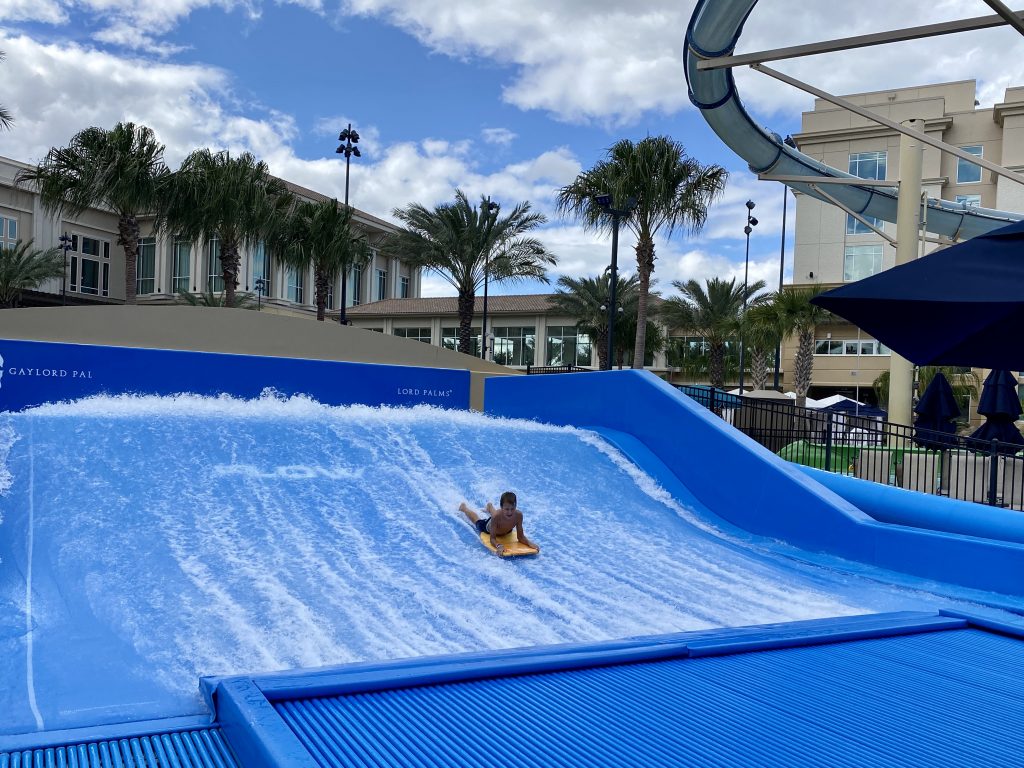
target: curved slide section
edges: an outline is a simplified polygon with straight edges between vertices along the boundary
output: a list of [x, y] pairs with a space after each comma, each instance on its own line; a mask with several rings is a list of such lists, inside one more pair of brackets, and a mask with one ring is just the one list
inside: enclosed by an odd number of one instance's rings
[[[699, 60], [733, 54], [744, 24], [758, 0], [699, 0], [687, 28], [684, 66], [691, 100], [699, 109], [710, 126], [735, 153], [748, 162], [753, 172], [786, 175], [856, 178], [849, 174], [826, 165], [786, 145], [778, 134], [768, 132], [757, 125], [745, 109], [736, 88], [731, 68], [701, 70], [696, 67]], [[929, 198], [926, 227], [931, 233], [965, 240], [1022, 219], [1020, 213], [981, 208], [948, 201]], [[831, 185], [830, 193], [854, 212], [891, 222], [896, 222], [897, 189], [843, 185]], [[808, 185], [789, 184], [793, 188], [824, 201], [829, 202]]]

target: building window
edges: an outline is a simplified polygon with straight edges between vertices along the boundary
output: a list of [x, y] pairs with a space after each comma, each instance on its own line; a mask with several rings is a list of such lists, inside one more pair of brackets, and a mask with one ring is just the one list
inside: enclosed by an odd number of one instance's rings
[[18, 239], [18, 222], [15, 218], [4, 216], [0, 216], [0, 246], [5, 247], [14, 247]]
[[362, 294], [362, 281], [363, 269], [360, 265], [353, 268], [351, 276], [351, 306], [358, 306], [361, 302], [360, 297]]
[[[854, 176], [866, 179], [884, 180], [886, 176], [886, 151], [872, 152], [851, 153], [849, 161], [849, 173]], [[857, 219], [848, 214], [847, 219], [847, 235], [873, 234], [873, 230]], [[878, 229], [882, 229], [884, 223], [879, 219], [864, 215], [865, 219]]]
[[410, 281], [409, 277], [403, 276], [400, 277], [399, 294], [399, 298], [405, 299], [409, 297], [409, 293]]
[[875, 340], [824, 338], [826, 339], [815, 339], [814, 354], [819, 355], [844, 356], [886, 356], [890, 354], [890, 349], [880, 342]]
[[155, 268], [156, 240], [152, 237], [138, 239], [136, 293], [141, 296], [155, 293]]
[[420, 328], [395, 328], [392, 335], [431, 344], [431, 329], [427, 327]]
[[[982, 167], [961, 158], [958, 158], [957, 173], [957, 184], [979, 183], [982, 178]], [[979, 158], [983, 157], [983, 148], [980, 144], [979, 145], [963, 146], [960, 149]]]
[[223, 269], [221, 259], [221, 250], [219, 237], [215, 236], [208, 241], [208, 252], [207, 256], [208, 272], [207, 290], [210, 292], [221, 292], [224, 290]]
[[[269, 295], [271, 290], [270, 271], [270, 259], [266, 252], [265, 244], [261, 241], [254, 246], [252, 253], [252, 270], [253, 290], [260, 292], [265, 296]], [[260, 280], [262, 280], [262, 289], [260, 289]]]
[[171, 293], [189, 292], [191, 254], [191, 242], [180, 238], [175, 238], [172, 247], [172, 268]]
[[91, 295], [109, 296], [109, 242], [86, 236], [72, 235], [72, 251], [70, 275], [70, 290]]
[[286, 296], [289, 301], [301, 304], [304, 300], [304, 272], [290, 267], [287, 271], [287, 292]]
[[524, 366], [534, 364], [535, 334], [535, 327], [500, 327], [494, 326], [492, 332], [494, 337], [492, 355], [495, 363], [510, 366]]
[[591, 362], [591, 344], [588, 334], [578, 332], [577, 326], [549, 326], [547, 334], [546, 364], [553, 366], [589, 366]]
[[387, 298], [387, 272], [384, 270], [376, 269], [377, 285], [377, 297], [379, 301]]
[[882, 253], [882, 245], [846, 246], [844, 258], [844, 281], [848, 282], [860, 280], [881, 271]]
[[[442, 327], [442, 335], [441, 346], [454, 351], [458, 351], [459, 345], [458, 333], [459, 327]], [[481, 326], [473, 326], [470, 330], [470, 354], [476, 357], [481, 357]]]
[[957, 195], [955, 199], [956, 203], [961, 203], [968, 207], [981, 205], [981, 194], [972, 194], [970, 195]]

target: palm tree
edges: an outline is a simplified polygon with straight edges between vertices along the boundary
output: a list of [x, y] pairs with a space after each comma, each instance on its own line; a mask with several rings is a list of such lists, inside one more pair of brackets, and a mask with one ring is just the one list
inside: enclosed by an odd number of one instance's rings
[[228, 151], [214, 152], [208, 149], [199, 149], [190, 154], [172, 176], [166, 203], [159, 213], [156, 225], [186, 239], [219, 240], [221, 269], [226, 307], [234, 306], [239, 273], [241, 248], [252, 246], [269, 235], [291, 207], [292, 199], [283, 182], [270, 175], [267, 165], [247, 152], [233, 158]]
[[[13, 116], [9, 110], [2, 106], [0, 106], [0, 128], [9, 130], [12, 126], [14, 121]], [[5, 60], [6, 56], [4, 52], [0, 50], [0, 61]]]
[[[954, 395], [958, 403], [969, 402], [978, 398], [980, 381], [977, 375], [972, 369], [953, 366], [920, 366], [918, 370], [917, 396], [922, 395], [937, 373], [942, 373], [949, 382]], [[890, 382], [890, 371], [883, 371], [876, 378], [873, 385], [879, 407], [887, 408]], [[961, 416], [962, 420], [969, 421], [969, 413], [965, 411]]]
[[797, 287], [783, 291], [776, 296], [774, 303], [784, 335], [796, 334], [798, 339], [797, 353], [794, 362], [794, 390], [796, 394], [796, 406], [803, 408], [806, 403], [806, 397], [812, 382], [814, 354], [814, 336], [816, 327], [820, 324], [828, 322], [833, 316], [830, 312], [809, 302], [824, 290], [819, 284], [809, 286]]
[[336, 198], [319, 202], [300, 202], [283, 221], [283, 225], [270, 239], [271, 252], [277, 255], [283, 263], [297, 269], [305, 269], [312, 265], [314, 271], [315, 301], [317, 308], [317, 320], [324, 321], [328, 294], [331, 285], [339, 273], [348, 271], [367, 262], [370, 254], [365, 238], [354, 236], [352, 229], [352, 209], [340, 206]]
[[[192, 306], [211, 307], [228, 307], [224, 291], [216, 293], [211, 290], [196, 294], [188, 291], [180, 290], [177, 294], [177, 298], [180, 303]], [[235, 295], [233, 308], [246, 309], [258, 309], [257, 299], [253, 298], [252, 294]]]
[[33, 240], [23, 242], [19, 240], [13, 245], [0, 247], [0, 306], [7, 308], [16, 307], [19, 301], [22, 291], [34, 289], [45, 280], [64, 276], [65, 262], [63, 254], [58, 247], [42, 250], [32, 248]]
[[[608, 328], [608, 310], [610, 279], [609, 272], [594, 278], [572, 278], [564, 275], [557, 281], [558, 289], [552, 300], [552, 305], [560, 313], [576, 318], [578, 330], [587, 335], [596, 343], [600, 370], [611, 369], [611, 362], [607, 360]], [[618, 276], [616, 287], [616, 303], [622, 307], [623, 315], [636, 312], [638, 279], [635, 275], [625, 278]], [[621, 354], [631, 340], [628, 335], [632, 329], [618, 320], [614, 325], [615, 349]]]
[[724, 168], [714, 164], [705, 166], [687, 155], [683, 145], [666, 136], [646, 137], [638, 142], [620, 140], [608, 150], [606, 159], [600, 161], [558, 192], [557, 206], [560, 212], [582, 221], [588, 228], [609, 232], [613, 225], [612, 215], [596, 201], [597, 195], [610, 195], [614, 205], [620, 208], [634, 206], [624, 222], [637, 238], [636, 250], [639, 285], [638, 319], [633, 361], [633, 368], [643, 368], [651, 275], [654, 270], [655, 252], [654, 239], [660, 232], [669, 238], [678, 227], [694, 234], [704, 226], [710, 204], [723, 192], [728, 175]]
[[462, 190], [456, 190], [455, 202], [436, 205], [432, 211], [417, 202], [393, 210], [393, 216], [403, 224], [403, 228], [386, 239], [385, 244], [412, 266], [434, 271], [454, 287], [458, 297], [459, 333], [459, 351], [468, 354], [471, 346], [471, 332], [476, 291], [484, 281], [485, 273], [491, 282], [498, 283], [532, 277], [547, 283], [546, 267], [556, 263], [555, 257], [536, 239], [524, 234], [547, 221], [543, 214], [532, 212], [530, 202], [520, 202], [507, 216], [501, 217], [489, 199], [482, 198], [480, 207], [473, 206]]
[[719, 278], [710, 278], [703, 287], [695, 280], [673, 281], [672, 285], [683, 295], [670, 297], [662, 306], [660, 314], [664, 322], [671, 328], [681, 329], [694, 334], [703, 336], [708, 346], [708, 372], [711, 385], [718, 388], [724, 388], [724, 367], [727, 343], [738, 338], [744, 302], [750, 303], [751, 298], [766, 286], [762, 280], [745, 286], [733, 279], [727, 281]]
[[749, 308], [744, 321], [743, 339], [749, 358], [752, 390], [762, 390], [766, 388], [769, 367], [777, 347], [783, 336], [781, 321], [775, 304], [776, 294], [758, 297]]
[[110, 130], [94, 127], [85, 129], [74, 136], [67, 148], [53, 148], [36, 168], [20, 171], [16, 177], [16, 183], [36, 183], [44, 209], [52, 213], [75, 216], [92, 207], [108, 207], [118, 216], [118, 242], [125, 252], [125, 303], [136, 304], [136, 278], [139, 231], [138, 216], [158, 211], [169, 172], [163, 161], [164, 145], [158, 143], [152, 129], [124, 121]]

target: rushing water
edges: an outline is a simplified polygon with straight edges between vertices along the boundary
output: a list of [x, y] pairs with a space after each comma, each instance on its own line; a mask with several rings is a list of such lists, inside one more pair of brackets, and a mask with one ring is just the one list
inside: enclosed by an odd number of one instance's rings
[[[450, 652], [577, 641], [935, 606], [931, 597], [766, 554], [728, 540], [669, 495], [594, 433], [422, 407], [411, 409], [333, 408], [300, 398], [248, 401], [183, 396], [99, 398], [0, 417], [0, 656], [0, 733], [201, 712], [198, 677]], [[528, 535], [543, 546], [539, 558], [502, 561], [484, 550], [458, 507], [464, 499], [477, 508], [509, 488], [518, 493]]]

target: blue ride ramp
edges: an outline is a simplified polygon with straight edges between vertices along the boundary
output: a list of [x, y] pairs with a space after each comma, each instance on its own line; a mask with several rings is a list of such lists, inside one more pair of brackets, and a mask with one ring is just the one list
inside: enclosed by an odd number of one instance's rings
[[[719, 519], [755, 535], [778, 539], [810, 553], [823, 553], [895, 572], [1019, 599], [1024, 591], [1024, 544], [1007, 542], [879, 522], [793, 465], [781, 459], [647, 371], [615, 371], [603, 373], [551, 375], [487, 381], [484, 406], [488, 414], [597, 429], [647, 471], [677, 493], [692, 497]], [[948, 509], [937, 500], [936, 509]]]

